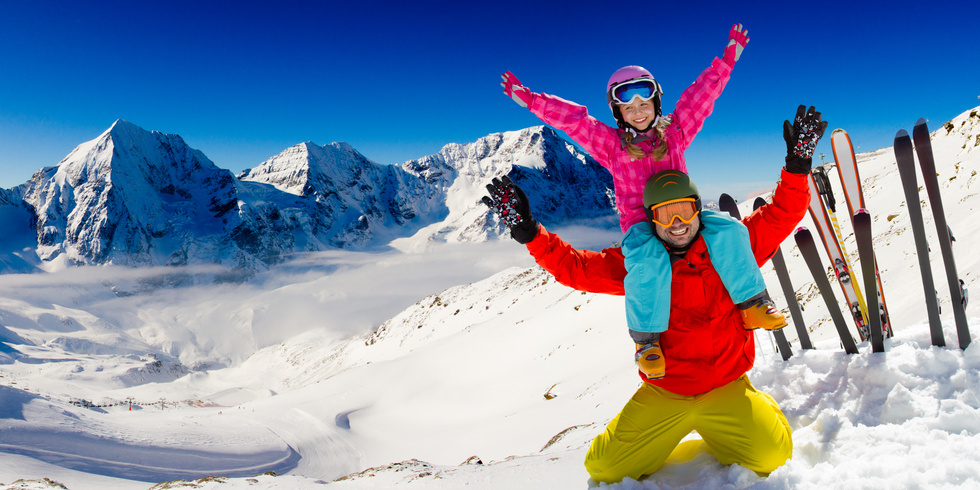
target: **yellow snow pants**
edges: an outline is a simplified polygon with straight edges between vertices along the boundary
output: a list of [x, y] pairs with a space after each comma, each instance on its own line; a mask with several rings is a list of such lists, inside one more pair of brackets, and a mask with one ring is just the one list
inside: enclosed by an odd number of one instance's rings
[[737, 463], [761, 474], [767, 474], [784, 464], [792, 455], [792, 433], [787, 420], [772, 397], [755, 389], [747, 378], [747, 374], [729, 384], [700, 395], [692, 396], [677, 395], [647, 383], [643, 384], [621, 411], [592, 443], [585, 460], [586, 469], [595, 481], [610, 483], [617, 482], [626, 477], [637, 479], [656, 472], [671, 455], [675, 459], [688, 459], [694, 456], [680, 454], [691, 449], [687, 443], [678, 448], [679, 442], [692, 431], [698, 432], [707, 451], [725, 465]]

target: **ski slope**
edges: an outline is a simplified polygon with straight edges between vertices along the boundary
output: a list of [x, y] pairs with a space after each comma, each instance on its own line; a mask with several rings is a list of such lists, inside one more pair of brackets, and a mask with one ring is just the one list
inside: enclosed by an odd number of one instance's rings
[[[582, 463], [589, 444], [638, 387], [621, 298], [578, 293], [560, 285], [535, 266], [521, 246], [509, 241], [404, 247], [418, 252], [312, 254], [245, 284], [154, 290], [145, 294], [119, 295], [109, 286], [134, 281], [134, 271], [104, 268], [95, 281], [76, 270], [39, 276], [0, 275], [0, 401], [0, 488], [67, 488], [131, 489], [182, 479], [202, 488], [433, 488], [584, 488], [591, 485]], [[757, 364], [749, 374], [756, 387], [775, 396], [794, 430], [794, 458], [765, 479], [739, 466], [723, 466], [699, 448], [695, 434], [660, 472], [641, 480], [604, 486], [611, 489], [695, 488], [972, 488], [980, 486], [980, 355], [975, 342], [964, 351], [956, 347], [952, 317], [945, 307], [942, 316], [948, 348], [931, 346], [918, 269], [893, 155], [886, 149], [858, 156], [895, 335], [878, 355], [862, 342], [856, 355], [846, 355], [791, 237], [783, 248], [816, 350], [800, 351], [790, 328], [786, 332], [797, 351], [784, 363], [764, 333], [757, 333]], [[979, 116], [966, 112], [947, 127], [936, 124], [933, 144], [959, 268], [969, 289], [978, 289], [979, 257], [965, 245], [980, 240], [976, 225]], [[608, 247], [619, 235], [578, 228], [556, 230], [579, 247]], [[937, 248], [931, 257], [942, 306], [950, 301]], [[980, 307], [972, 303], [966, 310], [975, 337], [980, 330]], [[848, 252], [856, 254], [849, 222], [842, 220]], [[765, 268], [770, 292], [780, 291], [773, 270]], [[927, 233], [935, 233], [927, 211]]]

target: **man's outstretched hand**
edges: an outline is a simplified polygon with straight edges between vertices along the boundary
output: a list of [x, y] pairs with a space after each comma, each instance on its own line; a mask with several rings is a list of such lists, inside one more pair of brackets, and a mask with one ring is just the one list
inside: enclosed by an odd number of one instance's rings
[[501, 178], [495, 178], [486, 187], [490, 195], [482, 198], [482, 202], [495, 211], [500, 218], [510, 229], [512, 238], [522, 244], [526, 244], [535, 238], [538, 232], [538, 224], [531, 216], [530, 207], [525, 193], [505, 175]]
[[783, 135], [787, 146], [786, 167], [787, 171], [800, 174], [808, 174], [812, 166], [812, 156], [819, 140], [823, 135], [828, 125], [827, 121], [822, 121], [822, 114], [811, 105], [808, 110], [805, 105], [800, 105], [793, 122], [786, 120], [783, 126]]

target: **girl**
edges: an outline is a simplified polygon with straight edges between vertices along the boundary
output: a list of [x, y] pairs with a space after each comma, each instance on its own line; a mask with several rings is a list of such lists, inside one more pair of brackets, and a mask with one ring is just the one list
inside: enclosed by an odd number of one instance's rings
[[[504, 93], [548, 124], [564, 131], [612, 173], [617, 207], [625, 235], [622, 245], [627, 273], [625, 281], [627, 324], [637, 349], [636, 358], [644, 374], [652, 380], [665, 376], [665, 365], [658, 337], [666, 330], [670, 307], [670, 260], [665, 247], [650, 247], [650, 241], [656, 237], [647, 216], [653, 211], [643, 207], [643, 189], [649, 177], [663, 170], [687, 171], [684, 153], [707, 118], [729, 78], [734, 65], [748, 41], [747, 31], [739, 24], [733, 26], [722, 59], [715, 58], [707, 69], [681, 95], [673, 113], [668, 117], [662, 117], [661, 102], [662, 88], [648, 70], [638, 66], [626, 66], [613, 73], [607, 85], [606, 97], [618, 128], [607, 126], [589, 115], [585, 107], [548, 94], [531, 92], [509, 71], [502, 75]], [[772, 331], [786, 325], [785, 319], [770, 300], [765, 283], [751, 251], [746, 228], [738, 221], [718, 213], [703, 213], [702, 226], [712, 261], [733, 300], [741, 311], [746, 329], [764, 328]], [[639, 295], [639, 291], [660, 293]]]

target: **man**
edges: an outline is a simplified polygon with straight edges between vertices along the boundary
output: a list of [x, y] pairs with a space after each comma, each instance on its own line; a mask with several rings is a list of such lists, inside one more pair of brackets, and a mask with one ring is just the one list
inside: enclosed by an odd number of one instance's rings
[[[697, 430], [705, 448], [723, 464], [737, 463], [765, 475], [792, 457], [792, 430], [773, 398], [754, 389], [745, 373], [753, 366], [755, 354], [754, 335], [743, 327], [743, 317], [730, 298], [710, 260], [699, 215], [707, 211], [677, 208], [664, 219], [666, 209], [658, 209], [670, 192], [659, 192], [655, 188], [664, 176], [657, 174], [649, 180], [650, 202], [645, 202], [651, 221], [654, 235], [671, 255], [671, 305], [668, 329], [659, 340], [671, 363], [666, 377], [652, 380], [644, 374], [644, 352], [637, 352], [643, 383], [623, 409], [593, 441], [584, 463], [592, 478], [600, 482], [616, 482], [628, 476], [635, 479], [656, 472], [685, 436]], [[564, 285], [583, 291], [623, 295], [626, 272], [621, 248], [612, 248], [597, 252], [575, 249], [532, 219], [527, 198], [506, 176], [487, 186], [493, 197], [483, 201], [498, 211], [510, 228], [512, 237], [525, 244], [537, 263]], [[787, 144], [786, 164], [772, 201], [744, 219], [756, 261], [760, 266], [768, 260], [805, 215], [809, 200], [808, 178], [814, 147], [828, 125], [813, 108], [799, 107], [794, 123], [784, 122], [784, 138]], [[700, 197], [693, 183], [676, 174], [668, 176], [679, 186], [686, 185], [697, 203]]]

